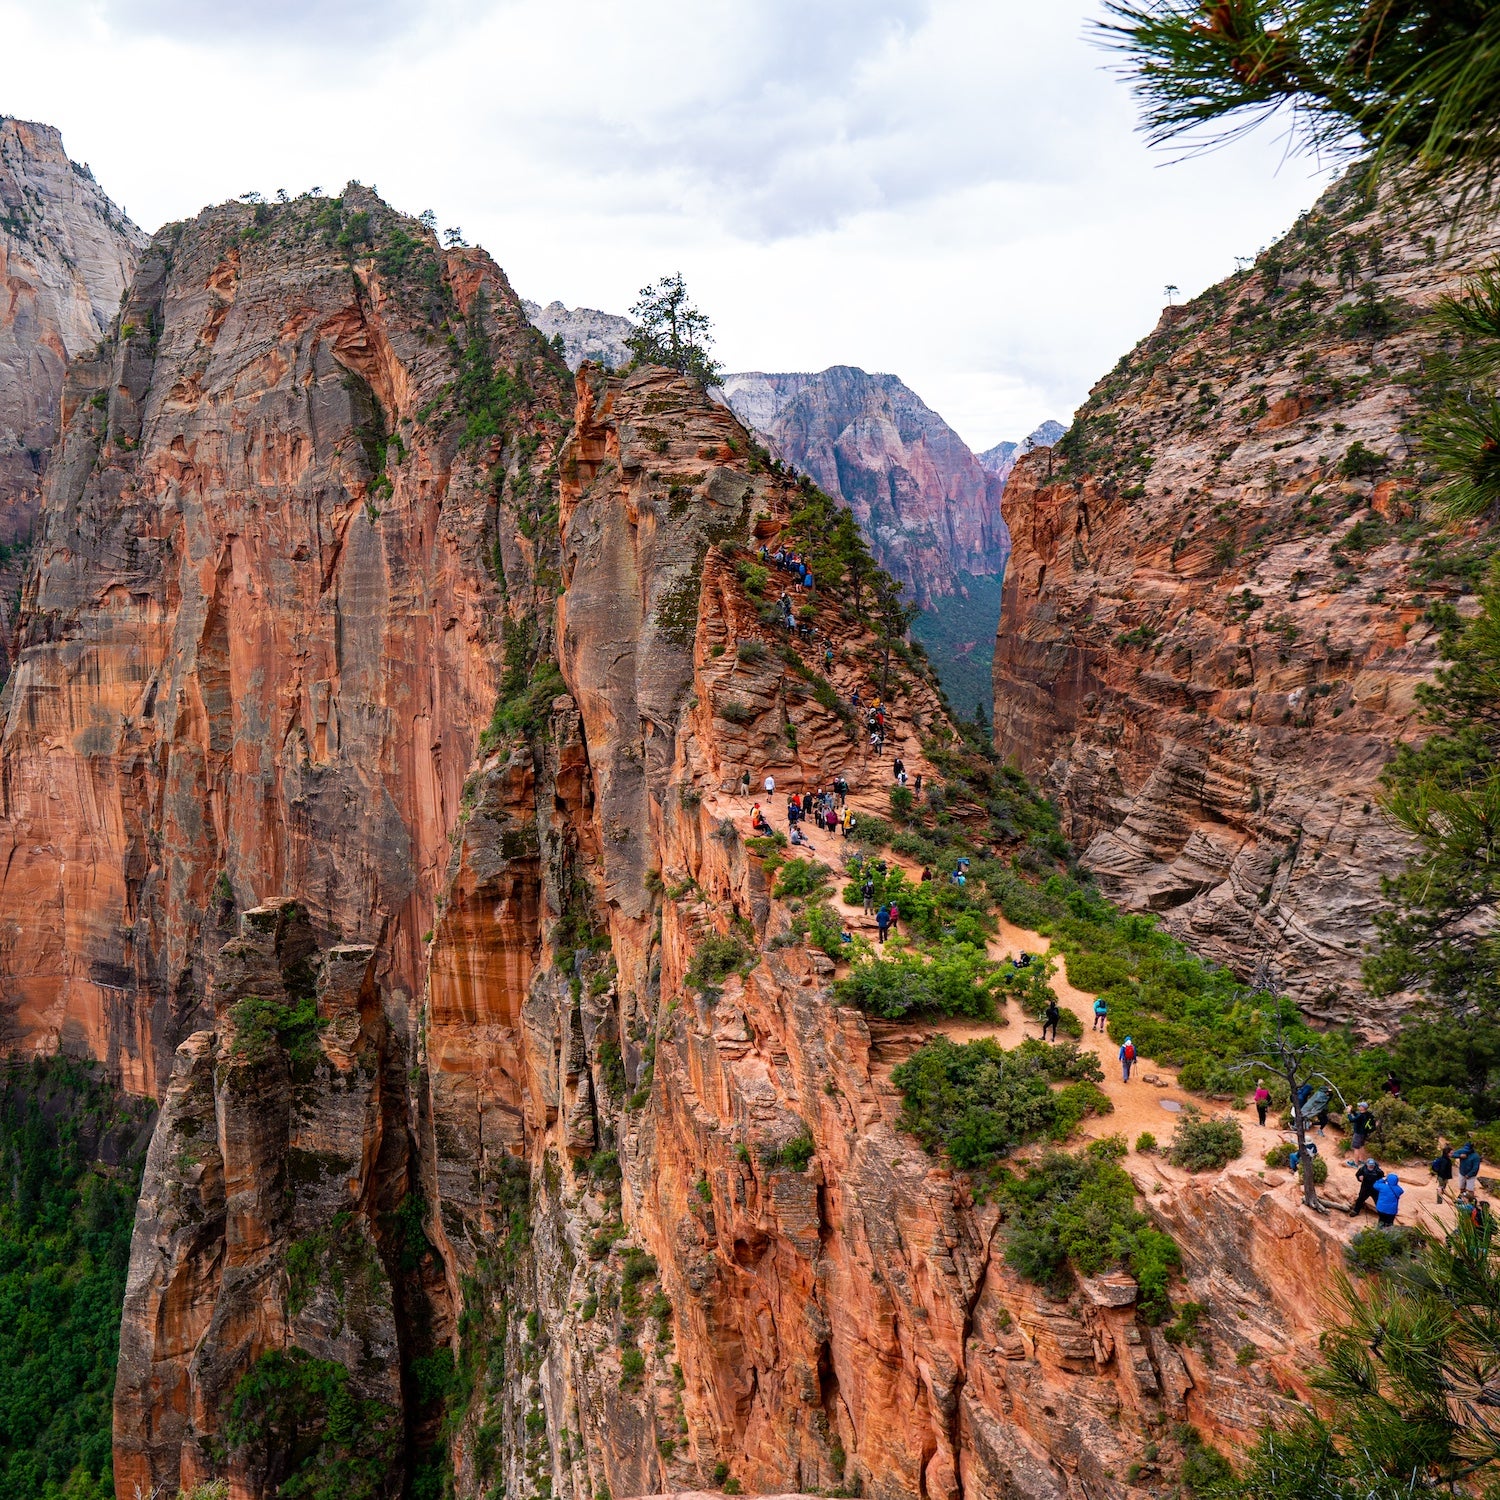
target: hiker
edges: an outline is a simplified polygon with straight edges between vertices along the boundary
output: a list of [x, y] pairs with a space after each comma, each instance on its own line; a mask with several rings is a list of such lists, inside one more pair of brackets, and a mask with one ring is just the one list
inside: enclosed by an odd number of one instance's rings
[[875, 885], [873, 878], [867, 877], [862, 887], [863, 907], [864, 914], [874, 915], [875, 907], [874, 903]]
[[1360, 1214], [1366, 1201], [1373, 1197], [1377, 1186], [1384, 1178], [1383, 1171], [1373, 1157], [1368, 1157], [1356, 1171], [1356, 1180], [1359, 1186], [1358, 1194], [1353, 1205], [1348, 1211], [1349, 1216], [1354, 1217]]
[[1367, 1101], [1358, 1101], [1356, 1109], [1349, 1117], [1347, 1122], [1351, 1131], [1351, 1144], [1355, 1152], [1363, 1149], [1374, 1127], [1375, 1122]]
[[838, 798], [839, 805], [841, 808], [846, 804], [849, 790], [848, 781], [841, 775], [834, 779], [833, 788]]
[[853, 935], [846, 923], [842, 929], [840, 938], [841, 944], [853, 945]]
[[1460, 1176], [1460, 1191], [1476, 1192], [1481, 1164], [1480, 1153], [1471, 1140], [1465, 1142], [1458, 1155], [1456, 1161]]
[[897, 930], [899, 926], [899, 907], [897, 901], [893, 900], [890, 903], [890, 926], [893, 931]]
[[930, 882], [932, 878], [930, 868], [924, 865], [920, 883], [925, 884]]
[[1326, 1089], [1320, 1088], [1302, 1104], [1304, 1124], [1308, 1122], [1315, 1124], [1320, 1135], [1324, 1134], [1328, 1123], [1329, 1105], [1329, 1096]]
[[923, 774], [919, 771], [914, 778], [913, 787], [915, 798], [920, 801], [922, 790], [923, 778]]
[[1393, 1098], [1399, 1098], [1401, 1093], [1401, 1086], [1393, 1074], [1388, 1072], [1386, 1080], [1382, 1085], [1382, 1091]]
[[1375, 1204], [1379, 1221], [1382, 1227], [1391, 1227], [1395, 1222], [1399, 1209], [1399, 1201], [1404, 1191], [1395, 1172], [1390, 1172], [1378, 1185], [1375, 1196]]
[[844, 834], [846, 838], [854, 836], [853, 835], [856, 824], [856, 813], [851, 809], [846, 809]]
[[1252, 1098], [1257, 1111], [1259, 1125], [1265, 1128], [1268, 1108], [1271, 1101], [1271, 1095], [1262, 1077], [1256, 1080], [1257, 1085]]
[[1095, 999], [1093, 1007], [1093, 1030], [1097, 1032], [1105, 1032], [1107, 1028], [1108, 1006], [1102, 995]]
[[1056, 998], [1052, 997], [1049, 1001], [1044, 1012], [1041, 1039], [1046, 1040], [1049, 1027], [1051, 1028], [1053, 1043], [1057, 1042], [1057, 1027], [1060, 1015], [1060, 1011]]
[[810, 839], [805, 836], [797, 825], [793, 824], [790, 829], [789, 836], [789, 843], [794, 846], [811, 849], [815, 847]]
[[774, 795], [775, 787], [774, 775], [769, 774], [765, 777], [764, 784], [764, 794], [768, 800]]
[[1120, 1047], [1118, 1056], [1122, 1067], [1122, 1082], [1128, 1083], [1136, 1054], [1132, 1038], [1127, 1036]]
[[758, 803], [752, 805], [750, 820], [752, 832], [758, 835], [765, 835], [771, 832], [770, 826], [764, 816]]
[[890, 907], [883, 904], [876, 912], [876, 917], [879, 941], [882, 945], [886, 940], [890, 923]]
[[[1302, 1153], [1295, 1149], [1290, 1154], [1288, 1161], [1289, 1168], [1296, 1172]], [[1307, 1142], [1306, 1147], [1306, 1154], [1309, 1159], [1316, 1159], [1320, 1153], [1315, 1142]]]
[[751, 777], [747, 768], [742, 775], [739, 787], [739, 794], [742, 798], [750, 796]]
[[1454, 1163], [1451, 1145], [1444, 1143], [1437, 1157], [1432, 1160], [1430, 1166], [1437, 1183], [1437, 1195], [1439, 1202], [1443, 1200], [1454, 1175]]
[[1013, 962], [1015, 969], [1028, 968], [1032, 961], [1032, 956], [1029, 951], [1023, 950]]
[[906, 770], [903, 758], [898, 754], [893, 761], [892, 770], [893, 780], [900, 785], [904, 786], [906, 782]]

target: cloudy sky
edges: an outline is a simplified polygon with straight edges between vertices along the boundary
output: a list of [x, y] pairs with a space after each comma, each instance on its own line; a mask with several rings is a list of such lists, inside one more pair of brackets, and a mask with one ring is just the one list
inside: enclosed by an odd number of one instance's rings
[[625, 311], [642, 283], [678, 269], [716, 324], [719, 354], [730, 369], [816, 369], [843, 362], [900, 374], [977, 449], [1071, 412], [1090, 386], [1155, 321], [1167, 282], [1196, 293], [1270, 240], [1313, 200], [1327, 174], [1268, 129], [1214, 154], [1178, 163], [1140, 141], [1128, 91], [1085, 32], [1098, 0], [553, 0], [0, 0], [0, 112], [53, 122], [111, 195], [146, 229], [247, 190], [334, 188], [358, 178], [410, 213], [428, 208], [495, 254], [523, 296]]

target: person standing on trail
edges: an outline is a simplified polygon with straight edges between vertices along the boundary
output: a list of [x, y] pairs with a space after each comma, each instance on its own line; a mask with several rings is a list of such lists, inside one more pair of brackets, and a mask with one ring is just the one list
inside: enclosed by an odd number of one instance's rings
[[875, 885], [873, 878], [867, 877], [862, 887], [863, 907], [864, 914], [873, 914], [875, 909], [874, 901]]
[[886, 940], [890, 923], [890, 907], [883, 904], [877, 911], [876, 916], [879, 943], [883, 944]]
[[899, 924], [899, 907], [896, 901], [892, 900], [890, 903], [890, 926], [893, 931], [898, 930]]
[[917, 800], [920, 800], [922, 791], [923, 779], [923, 774], [919, 771], [914, 778], [913, 787], [914, 795]]
[[1253, 1097], [1258, 1116], [1260, 1126], [1265, 1127], [1268, 1108], [1271, 1101], [1271, 1095], [1263, 1078], [1257, 1080], [1257, 1085]]
[[1044, 1012], [1041, 1039], [1046, 1041], [1049, 1026], [1051, 1030], [1053, 1043], [1057, 1042], [1057, 1029], [1060, 1013], [1057, 1001], [1054, 995], [1049, 1001]]
[[1102, 995], [1095, 999], [1093, 1007], [1093, 1032], [1105, 1032], [1107, 1028], [1108, 1006]]
[[1127, 1036], [1120, 1047], [1118, 1057], [1122, 1067], [1122, 1082], [1129, 1083], [1130, 1075], [1136, 1056], [1132, 1038]]
[[1356, 1180], [1359, 1185], [1358, 1194], [1353, 1205], [1348, 1211], [1349, 1216], [1354, 1217], [1360, 1214], [1366, 1201], [1374, 1197], [1377, 1187], [1384, 1179], [1383, 1171], [1373, 1157], [1369, 1157], [1356, 1171]]
[[1349, 1117], [1347, 1122], [1351, 1131], [1351, 1146], [1356, 1151], [1363, 1149], [1374, 1127], [1374, 1119], [1367, 1101], [1358, 1101], [1356, 1109]]
[[1460, 1191], [1476, 1193], [1482, 1157], [1472, 1141], [1467, 1141], [1461, 1149], [1456, 1159], [1460, 1177]]
[[768, 800], [774, 795], [775, 787], [774, 775], [769, 774], [765, 777], [764, 784], [764, 791], [765, 795]]
[[1390, 1172], [1378, 1185], [1375, 1192], [1375, 1204], [1379, 1222], [1382, 1227], [1390, 1227], [1394, 1225], [1399, 1209], [1399, 1201], [1404, 1192], [1396, 1172]]
[[750, 795], [751, 777], [747, 768], [742, 775], [739, 786], [739, 794], [742, 799]]
[[1439, 1201], [1443, 1201], [1454, 1174], [1454, 1164], [1451, 1145], [1444, 1143], [1437, 1157], [1432, 1160], [1430, 1166], [1437, 1184], [1437, 1196]]

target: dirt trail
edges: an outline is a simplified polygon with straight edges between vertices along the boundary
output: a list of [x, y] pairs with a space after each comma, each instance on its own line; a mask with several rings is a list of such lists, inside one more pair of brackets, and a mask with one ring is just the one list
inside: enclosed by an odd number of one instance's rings
[[[1159, 1151], [1143, 1155], [1134, 1149], [1140, 1133], [1150, 1132], [1164, 1151], [1185, 1108], [1237, 1119], [1246, 1143], [1239, 1164], [1261, 1164], [1271, 1147], [1294, 1138], [1289, 1131], [1260, 1126], [1253, 1106], [1236, 1111], [1229, 1103], [1199, 1099], [1179, 1088], [1175, 1070], [1138, 1055], [1129, 1084], [1122, 1079], [1118, 1043], [1093, 1028], [1093, 995], [1069, 984], [1060, 955], [1052, 984], [1062, 1006], [1076, 1015], [1084, 1027], [1080, 1046], [1098, 1056], [1104, 1075], [1101, 1087], [1113, 1105], [1112, 1113], [1083, 1120], [1079, 1133], [1086, 1139], [1122, 1134], [1130, 1148], [1124, 1164], [1142, 1189], [1185, 1179], [1187, 1174], [1165, 1162]], [[931, 1036], [944, 1035], [959, 1043], [990, 1036], [1008, 1047], [1040, 1032], [1040, 1023], [1011, 1003], [990, 1023], [961, 1018], [871, 1024], [875, 1076], [888, 1080], [890, 1070]], [[849, 805], [862, 816], [889, 817], [890, 767], [896, 753], [904, 758], [909, 776], [933, 774], [916, 740], [896, 721], [882, 757], [875, 757], [863, 735], [840, 766], [825, 770], [824, 786], [841, 773], [850, 783]], [[843, 899], [845, 858], [856, 847], [837, 834], [807, 828], [801, 826], [812, 847], [791, 852], [818, 859], [834, 869], [832, 905], [850, 931], [877, 942], [876, 918]], [[1381, 1162], [1398, 1171], [1405, 1189], [1399, 1221], [1442, 1233], [1454, 1224], [1454, 1210], [1437, 1201], [1434, 1181], [1425, 1163]], [[1330, 1167], [1324, 1191], [1334, 1225], [1351, 1233], [1377, 1222], [1371, 1207], [1355, 1222], [1341, 1212], [1355, 1197], [1353, 1154], [1337, 1152], [1338, 1131], [1314, 1136]], [[1048, 953], [1051, 940], [1001, 919], [998, 932], [986, 946], [993, 959]], [[715, 816], [729, 817], [747, 833], [750, 805], [761, 798], [757, 787], [747, 799], [720, 791], [705, 799]], [[1263, 1170], [1269, 1188], [1292, 1204], [1300, 1200], [1300, 1187], [1288, 1171]], [[764, 807], [774, 827], [785, 827], [785, 795], [810, 788], [778, 786], [774, 805]], [[923, 869], [918, 862], [888, 850], [880, 856], [919, 884]], [[833, 681], [846, 699], [856, 674], [836, 671]], [[933, 871], [934, 878], [946, 878], [946, 871]]]

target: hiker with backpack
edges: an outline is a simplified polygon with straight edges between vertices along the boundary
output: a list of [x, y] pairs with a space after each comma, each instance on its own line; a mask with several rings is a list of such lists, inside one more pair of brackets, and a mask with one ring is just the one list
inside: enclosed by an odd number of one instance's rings
[[1351, 1133], [1351, 1146], [1356, 1151], [1363, 1149], [1375, 1126], [1375, 1121], [1367, 1101], [1359, 1101], [1354, 1112], [1347, 1118]]
[[876, 916], [879, 943], [884, 944], [888, 934], [891, 916], [890, 907], [883, 904], [877, 911]]
[[1098, 1032], [1105, 1032], [1107, 1028], [1108, 1006], [1102, 995], [1095, 999], [1093, 1007], [1093, 1031]]
[[1465, 1142], [1456, 1159], [1456, 1163], [1460, 1177], [1460, 1192], [1476, 1192], [1481, 1164], [1481, 1156], [1471, 1139]]
[[1356, 1180], [1360, 1186], [1355, 1202], [1348, 1212], [1350, 1217], [1359, 1216], [1365, 1203], [1375, 1196], [1377, 1185], [1384, 1180], [1384, 1171], [1372, 1157], [1367, 1159], [1356, 1171]]
[[1057, 1042], [1057, 1028], [1060, 1015], [1060, 1010], [1055, 996], [1049, 1000], [1044, 1012], [1041, 1036], [1041, 1040], [1046, 1040], [1049, 1026], [1051, 1029], [1053, 1043]]
[[875, 894], [875, 884], [873, 878], [867, 877], [861, 889], [863, 900], [863, 913], [869, 915], [874, 914], [875, 908], [874, 898]]
[[1257, 1080], [1257, 1084], [1253, 1098], [1257, 1113], [1260, 1126], [1264, 1127], [1266, 1124], [1268, 1107], [1271, 1101], [1271, 1095], [1263, 1078]]
[[1439, 1202], [1443, 1200], [1454, 1175], [1454, 1163], [1451, 1146], [1444, 1143], [1437, 1157], [1432, 1160], [1430, 1166], [1437, 1183], [1437, 1195]]
[[1126, 1036], [1119, 1050], [1118, 1057], [1122, 1067], [1122, 1082], [1126, 1083], [1130, 1082], [1130, 1073], [1136, 1057], [1136, 1053], [1131, 1036]]

